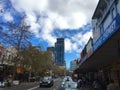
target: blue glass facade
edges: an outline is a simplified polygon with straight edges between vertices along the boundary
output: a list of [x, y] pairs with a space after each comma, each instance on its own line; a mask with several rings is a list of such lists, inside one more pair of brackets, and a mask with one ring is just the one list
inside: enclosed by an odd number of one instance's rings
[[57, 42], [55, 44], [55, 53], [56, 55], [55, 54], [56, 58], [56, 64], [60, 66], [64, 66], [64, 38], [57, 38]]

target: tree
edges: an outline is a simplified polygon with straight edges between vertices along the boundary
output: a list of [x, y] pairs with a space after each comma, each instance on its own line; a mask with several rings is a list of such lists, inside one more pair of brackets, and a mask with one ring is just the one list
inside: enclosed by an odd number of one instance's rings
[[33, 72], [37, 72], [42, 74], [43, 76], [46, 72], [50, 72], [51, 69], [52, 71], [53, 65], [52, 59], [51, 52], [47, 51], [42, 51], [40, 46], [38, 47], [39, 46], [35, 46], [29, 45], [29, 47], [23, 50], [25, 51], [22, 52], [23, 56], [22, 54], [24, 60], [23, 61], [23, 67], [27, 68], [27, 70], [31, 70]]
[[22, 54], [22, 52], [21, 54], [22, 49], [27, 48], [30, 42], [29, 43], [29, 39], [31, 35], [30, 31], [29, 33], [30, 25], [28, 25], [25, 21], [25, 16], [23, 16], [21, 20], [16, 23], [10, 22], [4, 22], [0, 23], [2, 27], [2, 30], [0, 30], [0, 41], [6, 45], [8, 46], [11, 45], [9, 46], [14, 46], [16, 48], [17, 52], [16, 57], [13, 58], [12, 61], [14, 64], [15, 69], [14, 72], [13, 77], [15, 77], [16, 68], [19, 64], [20, 66], [23, 59]]
[[49, 75], [51, 70], [52, 70], [53, 66], [52, 58], [51, 53], [52, 52], [47, 51], [43, 51], [45, 52], [40, 53], [40, 57], [41, 55], [40, 59], [41, 63], [40, 64], [40, 72], [43, 74], [45, 74], [47, 71]]
[[22, 55], [24, 60], [21, 61], [23, 61], [22, 64], [22, 68], [23, 66], [26, 70], [27, 71], [29, 72], [29, 76], [31, 76], [31, 72], [32, 73], [36, 74], [39, 73], [40, 63], [41, 63], [40, 58], [41, 47], [36, 46], [32, 46], [31, 43], [28, 48], [23, 49], [22, 54], [24, 55]]
[[65, 73], [65, 67], [63, 66], [59, 66], [55, 65], [53, 69], [55, 75], [58, 75], [63, 76]]

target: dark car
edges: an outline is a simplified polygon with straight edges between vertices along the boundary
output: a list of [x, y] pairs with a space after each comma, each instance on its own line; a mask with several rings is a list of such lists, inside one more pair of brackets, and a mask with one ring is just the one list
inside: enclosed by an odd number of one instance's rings
[[39, 87], [44, 86], [49, 86], [49, 87], [53, 86], [53, 82], [54, 84], [52, 77], [50, 76], [45, 76], [40, 80]]

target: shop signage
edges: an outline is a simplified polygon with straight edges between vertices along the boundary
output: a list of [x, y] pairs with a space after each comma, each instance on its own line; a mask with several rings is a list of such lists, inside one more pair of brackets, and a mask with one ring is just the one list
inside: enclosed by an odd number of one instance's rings
[[88, 57], [88, 54], [86, 54], [82, 59], [80, 63], [81, 66], [87, 59]]
[[112, 33], [115, 29], [116, 25], [116, 21], [113, 21], [111, 25], [106, 29], [103, 35], [103, 42], [107, 40], [111, 35]]
[[117, 31], [120, 27], [120, 18], [119, 13], [113, 20], [109, 26], [108, 27], [103, 34], [104, 35], [101, 35], [97, 41], [93, 44], [93, 50], [95, 51], [109, 38], [110, 38], [113, 33]]

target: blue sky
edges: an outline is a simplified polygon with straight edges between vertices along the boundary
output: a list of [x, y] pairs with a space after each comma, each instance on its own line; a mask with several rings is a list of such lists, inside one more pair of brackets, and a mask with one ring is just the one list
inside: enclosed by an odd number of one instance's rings
[[17, 22], [20, 18], [22, 15], [26, 15], [26, 20], [24, 21], [30, 25], [31, 25], [30, 31], [34, 34], [34, 37], [31, 38], [31, 41], [33, 45], [40, 45], [42, 46], [45, 51], [48, 46], [54, 46], [55, 42], [56, 42], [56, 38], [65, 38], [65, 59], [67, 64], [67, 68], [69, 68], [70, 61], [75, 59], [80, 58], [80, 53], [84, 46], [92, 35], [91, 20], [91, 18], [93, 14], [95, 9], [98, 2], [98, 0], [91, 0], [93, 1], [87, 0], [0, 0], [0, 9], [4, 10], [3, 11], [3, 13], [0, 13], [0, 19], [1, 23], [2, 21], [6, 22], [8, 21]]

